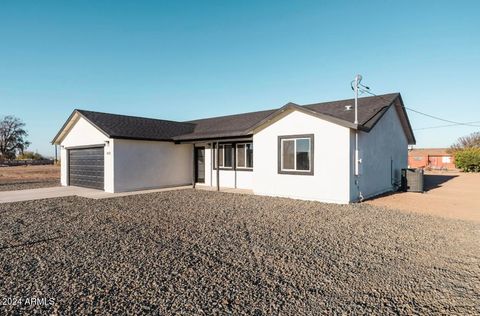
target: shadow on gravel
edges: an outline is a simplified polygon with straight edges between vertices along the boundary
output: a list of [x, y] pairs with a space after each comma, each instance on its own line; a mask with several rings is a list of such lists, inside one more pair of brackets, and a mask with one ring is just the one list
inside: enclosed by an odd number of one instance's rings
[[35, 245], [35, 244], [47, 242], [57, 240], [61, 238], [60, 236], [57, 237], [47, 238], [39, 240], [29, 241], [21, 244], [9, 245], [4, 246], [0, 246], [0, 251], [7, 249], [22, 247], [27, 246]]

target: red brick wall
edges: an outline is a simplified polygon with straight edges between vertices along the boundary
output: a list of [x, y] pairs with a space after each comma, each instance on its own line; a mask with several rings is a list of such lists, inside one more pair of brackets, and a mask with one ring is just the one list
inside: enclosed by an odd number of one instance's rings
[[424, 168], [429, 167], [433, 169], [444, 169], [451, 170], [455, 169], [454, 158], [453, 156], [447, 153], [440, 153], [435, 149], [430, 152], [426, 149], [422, 149], [420, 150], [413, 150], [409, 152], [408, 160], [408, 164], [410, 168]]

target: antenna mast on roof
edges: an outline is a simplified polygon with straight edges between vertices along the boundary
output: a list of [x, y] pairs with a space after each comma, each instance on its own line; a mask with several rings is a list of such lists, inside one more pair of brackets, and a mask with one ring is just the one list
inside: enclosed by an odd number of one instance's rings
[[355, 98], [355, 117], [354, 124], [358, 124], [358, 90], [362, 77], [361, 75], [357, 74], [355, 77], [354, 82], [355, 82], [354, 86]]

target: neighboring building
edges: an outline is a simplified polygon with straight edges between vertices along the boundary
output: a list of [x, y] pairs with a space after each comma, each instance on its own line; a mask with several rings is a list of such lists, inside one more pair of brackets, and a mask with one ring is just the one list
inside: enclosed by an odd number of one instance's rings
[[418, 148], [409, 150], [408, 155], [408, 164], [410, 168], [424, 168], [436, 170], [452, 170], [456, 169], [453, 155], [448, 153], [446, 148]]
[[[255, 194], [287, 197], [338, 203], [348, 203], [390, 191], [400, 184], [401, 168], [406, 168], [408, 145], [416, 143], [400, 93], [396, 93], [373, 97], [360, 98], [358, 109], [359, 125], [354, 124], [353, 99], [300, 106], [291, 102], [278, 109], [182, 122], [178, 122], [110, 114], [75, 109], [52, 142], [61, 146], [61, 185], [73, 185], [97, 188], [110, 192], [119, 192], [190, 184], [234, 188], [251, 189]], [[355, 175], [355, 136], [358, 132], [359, 156], [359, 176]]]

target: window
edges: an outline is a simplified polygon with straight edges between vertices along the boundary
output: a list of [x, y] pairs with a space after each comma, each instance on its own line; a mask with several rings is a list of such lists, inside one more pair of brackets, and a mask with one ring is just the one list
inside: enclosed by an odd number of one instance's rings
[[313, 157], [314, 149], [313, 143], [314, 137], [313, 134], [306, 135], [278, 136], [278, 173], [283, 174], [296, 174], [313, 175]]
[[447, 156], [443, 156], [442, 159], [442, 163], [451, 163], [451, 157]]
[[236, 167], [239, 168], [253, 168], [253, 144], [251, 143], [246, 143], [242, 144], [237, 144], [236, 147]]
[[[233, 148], [231, 144], [221, 144], [220, 143], [218, 152], [219, 158], [219, 164], [220, 168], [232, 168], [233, 166]], [[216, 169], [217, 159], [217, 150], [215, 150], [215, 160], [214, 164]]]

